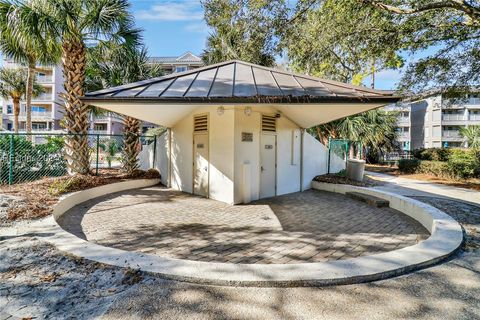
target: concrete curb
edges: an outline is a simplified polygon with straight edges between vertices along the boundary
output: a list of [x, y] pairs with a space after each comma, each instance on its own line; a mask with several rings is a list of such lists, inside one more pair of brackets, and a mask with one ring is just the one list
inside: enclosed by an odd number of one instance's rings
[[459, 248], [463, 240], [462, 228], [455, 220], [443, 212], [419, 201], [381, 191], [351, 186], [313, 182], [312, 187], [316, 189], [341, 193], [352, 191], [369, 194], [389, 200], [391, 207], [405, 213], [421, 223], [431, 232], [431, 236], [426, 240], [416, 245], [384, 253], [350, 259], [316, 263], [286, 264], [248, 264], [214, 263], [175, 259], [105, 247], [81, 239], [63, 230], [55, 221], [67, 210], [77, 204], [94, 197], [129, 189], [147, 187], [159, 182], [137, 180], [104, 186], [76, 193], [61, 200], [54, 208], [54, 215], [30, 226], [28, 231], [37, 233], [60, 250], [89, 260], [125, 268], [131, 268], [159, 275], [163, 278], [202, 284], [237, 286], [276, 287], [341, 285], [379, 280], [395, 276], [436, 263], [446, 258]]

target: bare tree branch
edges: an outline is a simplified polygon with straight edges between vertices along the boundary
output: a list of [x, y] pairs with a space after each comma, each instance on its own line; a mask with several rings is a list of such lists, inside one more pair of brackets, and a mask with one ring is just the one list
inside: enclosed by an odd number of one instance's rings
[[434, 10], [439, 9], [453, 9], [461, 12], [469, 16], [476, 23], [480, 22], [480, 7], [475, 6], [471, 4], [464, 0], [446, 0], [436, 1], [418, 6], [418, 7], [403, 8], [396, 6], [389, 5], [379, 1], [371, 0], [359, 0], [359, 1], [390, 12], [398, 14], [412, 14]]

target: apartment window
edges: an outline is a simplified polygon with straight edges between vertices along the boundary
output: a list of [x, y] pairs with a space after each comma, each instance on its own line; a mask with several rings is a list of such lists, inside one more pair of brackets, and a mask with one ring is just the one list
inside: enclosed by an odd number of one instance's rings
[[12, 123], [7, 123], [7, 130], [10, 131], [11, 131], [13, 126], [12, 127]]
[[32, 106], [32, 112], [46, 112], [46, 108], [41, 106]]
[[409, 117], [409, 112], [405, 111], [403, 112], [402, 113], [402, 117], [407, 118]]
[[11, 104], [7, 105], [7, 114], [13, 114], [13, 105], [9, 105]]
[[187, 71], [187, 67], [185, 66], [178, 66], [175, 68], [175, 72], [182, 72]]
[[46, 123], [32, 123], [32, 130], [46, 130], [47, 126], [46, 127]]
[[95, 124], [94, 126], [94, 130], [97, 131], [102, 131], [107, 130], [107, 125], [105, 124]]
[[409, 127], [404, 127], [403, 130], [403, 132], [408, 133], [409, 131]]

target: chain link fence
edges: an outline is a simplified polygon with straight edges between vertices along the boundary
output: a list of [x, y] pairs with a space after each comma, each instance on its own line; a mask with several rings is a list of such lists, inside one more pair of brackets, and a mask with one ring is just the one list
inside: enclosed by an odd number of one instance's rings
[[[0, 185], [9, 184], [13, 184], [41, 179], [47, 177], [57, 177], [67, 175], [67, 162], [65, 158], [65, 141], [71, 134], [39, 134], [35, 133], [29, 134], [21, 133], [17, 134], [0, 132]], [[90, 165], [92, 172], [98, 175], [101, 168], [121, 168], [123, 155], [124, 135], [92, 134], [87, 134], [90, 154]], [[149, 146], [154, 153], [152, 162], [150, 167], [153, 168], [155, 161], [155, 154], [156, 136], [151, 136], [141, 135], [139, 138], [141, 151]]]

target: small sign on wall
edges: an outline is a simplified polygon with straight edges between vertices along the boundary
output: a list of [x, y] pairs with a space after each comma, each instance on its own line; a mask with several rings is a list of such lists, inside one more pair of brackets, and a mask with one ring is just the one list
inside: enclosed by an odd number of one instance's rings
[[253, 133], [246, 132], [242, 132], [242, 142], [253, 142]]
[[203, 143], [199, 143], [198, 145], [197, 143], [197, 148], [199, 149], [203, 149], [204, 148], [204, 144]]
[[269, 144], [265, 145], [265, 149], [271, 150], [272, 148], [273, 150], [273, 145], [267, 145]]

